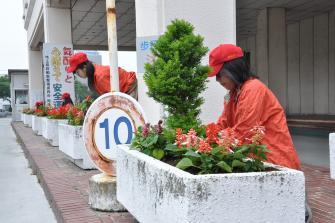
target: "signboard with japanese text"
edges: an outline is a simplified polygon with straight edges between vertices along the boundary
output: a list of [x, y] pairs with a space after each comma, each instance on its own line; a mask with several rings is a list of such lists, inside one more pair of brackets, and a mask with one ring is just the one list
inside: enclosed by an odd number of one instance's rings
[[154, 57], [151, 52], [151, 48], [154, 43], [158, 40], [159, 36], [148, 36], [144, 37], [137, 37], [136, 43], [137, 59], [137, 73], [144, 73], [144, 64], [147, 63], [152, 63], [154, 59]]
[[69, 65], [69, 59], [73, 54], [73, 50], [72, 45], [66, 44], [67, 45], [49, 43], [45, 43], [43, 46], [43, 57], [44, 89], [44, 96], [46, 105], [51, 105], [57, 107], [61, 106], [62, 102], [61, 95], [65, 92], [70, 93], [72, 101], [75, 101], [75, 97], [74, 80], [73, 74], [65, 72]]

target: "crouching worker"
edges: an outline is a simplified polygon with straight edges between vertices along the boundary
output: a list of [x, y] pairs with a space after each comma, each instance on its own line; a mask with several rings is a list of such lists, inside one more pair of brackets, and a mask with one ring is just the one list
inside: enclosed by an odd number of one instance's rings
[[[224, 101], [224, 110], [218, 121], [218, 125], [223, 129], [228, 128], [232, 128], [235, 132], [238, 139], [243, 143], [250, 129], [256, 126], [265, 126], [266, 132], [262, 142], [272, 152], [267, 154], [268, 162], [290, 168], [300, 170], [300, 161], [292, 141], [288, 128], [284, 110], [275, 96], [256, 76], [252, 75], [246, 62], [241, 48], [231, 44], [221, 44], [210, 52], [209, 61], [212, 71], [207, 75], [210, 77], [216, 77], [216, 81], [229, 91]], [[306, 222], [310, 222], [311, 218], [311, 212], [306, 201]]]
[[[88, 85], [91, 91], [95, 92], [99, 95], [106, 93], [111, 92], [110, 79], [110, 67], [101, 65], [94, 64], [90, 61], [85, 53], [80, 52], [73, 55], [70, 59], [70, 65], [66, 72], [71, 73], [77, 74], [81, 78], [88, 79]], [[135, 72], [128, 72], [123, 69], [119, 67], [118, 69], [119, 75], [119, 84], [120, 92], [125, 93], [131, 96], [137, 100], [138, 96], [137, 89], [137, 80]]]

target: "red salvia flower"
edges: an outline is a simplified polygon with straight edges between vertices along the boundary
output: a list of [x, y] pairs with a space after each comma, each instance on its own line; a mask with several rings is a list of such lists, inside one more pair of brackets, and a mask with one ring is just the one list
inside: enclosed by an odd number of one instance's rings
[[197, 151], [200, 153], [209, 153], [213, 150], [212, 149], [208, 142], [205, 141], [207, 140], [200, 139], [199, 143], [199, 147]]
[[62, 101], [63, 100], [70, 97], [70, 94], [68, 92], [64, 92], [61, 97]]
[[206, 130], [206, 135], [208, 144], [209, 143], [216, 143], [218, 140], [218, 133], [220, 132], [220, 128], [217, 124], [213, 123], [209, 124], [208, 123]]

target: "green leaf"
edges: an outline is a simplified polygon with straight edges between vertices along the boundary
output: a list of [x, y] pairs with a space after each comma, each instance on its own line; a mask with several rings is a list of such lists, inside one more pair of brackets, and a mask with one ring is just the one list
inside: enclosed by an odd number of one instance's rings
[[238, 160], [233, 160], [232, 165], [233, 168], [238, 167], [244, 168], [242, 167], [246, 166], [246, 164]]
[[154, 136], [148, 136], [142, 143], [141, 141], [141, 145], [145, 147], [149, 147], [156, 143], [157, 143], [158, 137], [160, 136], [156, 135]]
[[217, 167], [218, 166], [223, 170], [229, 173], [233, 172], [232, 171], [232, 169], [226, 162], [222, 161], [219, 161], [221, 162], [217, 163]]
[[188, 150], [184, 155], [185, 156], [196, 158], [201, 158], [201, 155], [200, 155], [192, 150]]
[[248, 152], [250, 148], [248, 145], [243, 145], [237, 149], [234, 153], [241, 153]]
[[218, 146], [220, 147], [217, 147], [213, 148], [212, 153], [211, 151], [212, 155], [216, 155], [220, 153], [221, 153], [221, 151], [225, 148]]
[[182, 158], [184, 159], [180, 160], [176, 166], [178, 168], [184, 170], [190, 167], [194, 166], [192, 160], [188, 158]]
[[157, 159], [160, 160], [164, 157], [165, 153], [164, 154], [164, 150], [160, 149], [154, 149], [152, 153], [152, 156]]

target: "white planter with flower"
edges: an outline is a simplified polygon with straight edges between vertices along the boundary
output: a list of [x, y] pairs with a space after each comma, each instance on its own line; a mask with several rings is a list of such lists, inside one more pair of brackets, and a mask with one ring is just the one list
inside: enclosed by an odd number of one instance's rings
[[72, 162], [78, 166], [83, 169], [95, 169], [95, 166], [89, 157], [86, 151], [84, 143], [82, 136], [82, 126], [76, 126], [63, 123], [59, 123], [58, 127], [59, 147], [60, 150], [67, 155], [67, 156]]
[[329, 136], [329, 148], [330, 152], [329, 150], [330, 158], [330, 172], [331, 178], [335, 180], [335, 133], [330, 133]]
[[42, 135], [46, 140], [47, 138], [47, 122], [48, 118], [46, 117], [42, 117], [41, 120], [41, 129]]
[[24, 125], [29, 126], [27, 127], [32, 127], [32, 115], [30, 114], [23, 114], [23, 121]]
[[65, 124], [67, 123], [67, 119], [50, 119], [48, 118], [46, 122], [46, 139], [48, 139], [49, 143], [53, 146], [59, 146], [58, 128], [59, 124], [61, 123]]
[[42, 135], [42, 117], [41, 117], [34, 115], [32, 117], [32, 130], [36, 133], [34, 134], [41, 135]]
[[152, 223], [169, 223], [173, 222], [184, 223], [204, 222], [208, 223], [231, 222], [266, 223], [270, 222], [303, 223], [305, 215], [305, 180], [302, 172], [276, 166], [277, 171], [221, 174], [194, 175], [155, 159], [135, 150], [131, 150], [126, 146], [120, 146], [117, 152], [117, 198], [125, 207], [139, 222]]

